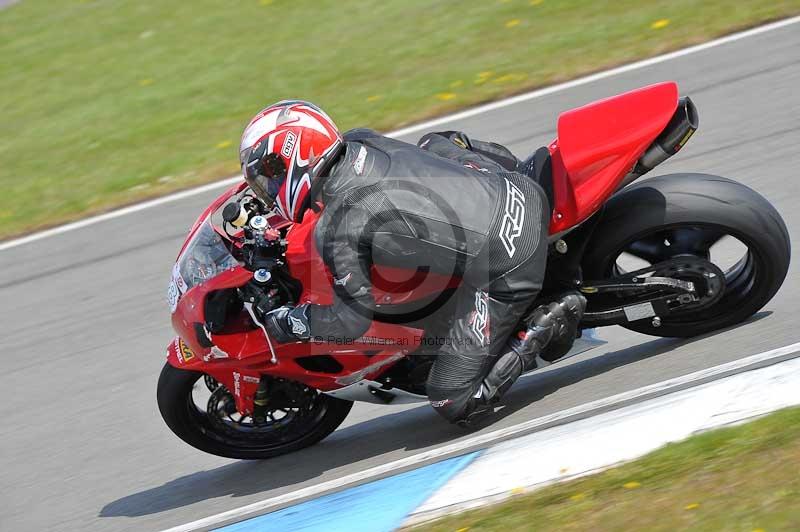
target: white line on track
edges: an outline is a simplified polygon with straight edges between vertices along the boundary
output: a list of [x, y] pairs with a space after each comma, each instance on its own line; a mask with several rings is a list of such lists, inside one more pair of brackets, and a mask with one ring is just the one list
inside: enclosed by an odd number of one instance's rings
[[[800, 15], [733, 34], [701, 44], [607, 70], [567, 82], [526, 93], [420, 123], [387, 133], [388, 136], [397, 137], [428, 129], [435, 126], [470, 117], [579, 86], [681, 57], [799, 23]], [[235, 176], [227, 179], [129, 206], [103, 214], [38, 232], [27, 236], [0, 243], [0, 251], [2, 251], [81, 228], [203, 193], [226, 186], [230, 186], [240, 180], [241, 176]]]
[[377, 478], [390, 473], [449, 456], [460, 454], [496, 442], [545, 428], [563, 424], [627, 405], [719, 379], [730, 375], [774, 364], [788, 359], [800, 357], [800, 341], [789, 345], [636, 389], [598, 400], [508, 427], [475, 436], [335, 479], [251, 504], [166, 530], [165, 532], [186, 532], [218, 526], [223, 523], [233, 522], [257, 515], [328, 492]]

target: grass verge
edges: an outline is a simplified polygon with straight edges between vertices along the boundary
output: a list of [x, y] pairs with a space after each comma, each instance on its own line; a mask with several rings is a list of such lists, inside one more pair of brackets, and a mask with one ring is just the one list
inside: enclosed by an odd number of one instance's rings
[[325, 107], [343, 129], [361, 125], [386, 129], [477, 103], [702, 41], [741, 28], [800, 12], [800, 0], [670, 0], [601, 2], [589, 0], [485, 0], [455, 3], [440, 1], [243, 0], [233, 3], [216, 1], [26, 0], [0, 10], [0, 117], [0, 238], [235, 173], [238, 137], [246, 120], [264, 105], [286, 97], [309, 99]]
[[[497, 505], [453, 516], [411, 529], [416, 532], [551, 530], [595, 531], [600, 530], [646, 530], [650, 531], [705, 530], [755, 531], [800, 530], [800, 407], [777, 412], [743, 425], [711, 431], [664, 447], [640, 459], [598, 474], [544, 488]], [[591, 442], [587, 442], [587, 452], [591, 452]]]

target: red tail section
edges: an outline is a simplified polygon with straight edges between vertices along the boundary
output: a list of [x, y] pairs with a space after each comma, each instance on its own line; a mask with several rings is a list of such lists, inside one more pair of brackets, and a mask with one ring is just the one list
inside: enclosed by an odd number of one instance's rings
[[654, 85], [595, 102], [563, 113], [558, 119], [558, 137], [549, 147], [552, 156], [555, 205], [550, 230], [553, 234], [569, 229], [592, 215], [614, 192], [641, 155], [667, 125], [676, 110], [678, 102], [678, 87], [673, 81]]

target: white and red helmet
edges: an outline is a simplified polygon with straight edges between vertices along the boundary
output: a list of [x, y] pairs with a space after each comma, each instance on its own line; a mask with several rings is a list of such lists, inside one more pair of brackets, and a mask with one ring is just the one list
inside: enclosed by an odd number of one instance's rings
[[312, 183], [330, 164], [343, 147], [342, 137], [332, 120], [318, 107], [308, 102], [296, 100], [285, 100], [272, 105], [259, 112], [249, 123], [245, 129], [240, 143], [240, 161], [244, 177], [255, 194], [264, 201], [275, 206], [284, 217], [292, 221], [300, 221], [307, 206]]

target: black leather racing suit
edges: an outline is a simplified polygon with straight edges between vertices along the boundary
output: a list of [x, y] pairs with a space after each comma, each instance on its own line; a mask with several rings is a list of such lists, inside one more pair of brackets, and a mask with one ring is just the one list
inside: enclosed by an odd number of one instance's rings
[[[481, 384], [516, 326], [540, 290], [545, 269], [549, 205], [543, 190], [528, 177], [506, 169], [500, 163], [512, 168], [519, 162], [501, 146], [479, 143], [492, 158], [467, 149], [467, 137], [453, 132], [427, 135], [415, 146], [362, 129], [345, 133], [346, 149], [324, 178], [320, 194], [324, 209], [315, 234], [318, 249], [334, 277], [334, 305], [308, 307], [308, 319], [311, 336], [326, 339], [358, 338], [367, 330], [376, 310], [388, 316], [401, 307], [374, 301], [369, 268], [373, 263], [415, 269], [424, 276], [428, 272], [462, 277], [463, 282], [440, 312], [448, 312], [444, 331], [437, 331], [436, 345], [441, 345], [427, 381], [427, 392], [434, 408], [451, 422], [463, 419], [474, 407], [473, 395], [481, 393]], [[442, 301], [432, 301], [429, 307], [411, 309], [425, 314]]]

